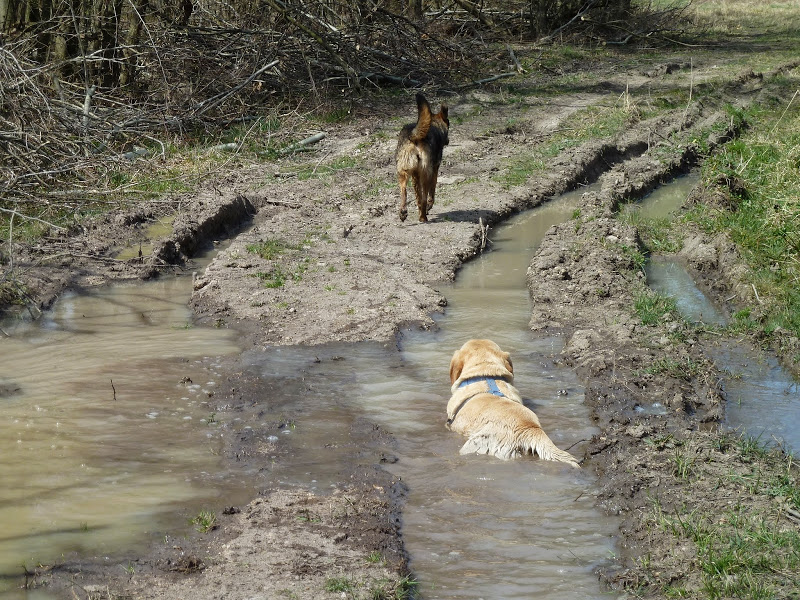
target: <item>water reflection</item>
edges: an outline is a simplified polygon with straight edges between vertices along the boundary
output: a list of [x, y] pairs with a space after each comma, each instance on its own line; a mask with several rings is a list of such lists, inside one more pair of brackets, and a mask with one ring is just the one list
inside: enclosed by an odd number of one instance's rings
[[728, 319], [724, 311], [700, 290], [684, 266], [674, 259], [657, 256], [650, 259], [645, 268], [648, 286], [664, 295], [675, 299], [677, 309], [683, 317], [692, 322], [723, 326], [727, 325]]
[[783, 368], [772, 354], [755, 350], [744, 344], [731, 344], [713, 349], [712, 355], [717, 365], [725, 373], [724, 386], [727, 401], [725, 425], [739, 430], [767, 444], [782, 444], [788, 451], [800, 452], [800, 389], [790, 373]]

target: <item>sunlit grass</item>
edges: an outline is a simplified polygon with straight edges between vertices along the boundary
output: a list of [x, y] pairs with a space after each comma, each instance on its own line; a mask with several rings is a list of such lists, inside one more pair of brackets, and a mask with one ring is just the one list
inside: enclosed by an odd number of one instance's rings
[[734, 35], [749, 35], [756, 34], [762, 36], [768, 31], [771, 35], [779, 36], [789, 33], [795, 36], [800, 27], [800, 4], [795, 0], [773, 0], [769, 1], [739, 0], [707, 0], [692, 3], [690, 10], [694, 16], [696, 25], [707, 28], [715, 34]]
[[[708, 160], [704, 168], [704, 176], [715, 181], [736, 182], [722, 188], [722, 194], [730, 200], [722, 204], [698, 205], [688, 216], [705, 230], [712, 233], [726, 232], [737, 245], [750, 268], [748, 284], [754, 288], [763, 326], [768, 329], [784, 327], [800, 335], [800, 191], [800, 94], [796, 94], [791, 101], [751, 115], [749, 129], [739, 138], [731, 142]], [[800, 90], [800, 77], [794, 81]]]
[[[672, 475], [680, 485], [695, 485], [696, 479], [709, 476], [704, 473], [709, 463], [723, 497], [735, 498], [740, 494], [749, 494], [756, 503], [727, 502], [716, 512], [700, 510], [689, 503], [666, 506], [654, 500], [651, 521], [659, 529], [678, 538], [684, 550], [693, 549], [692, 570], [699, 575], [699, 581], [692, 578], [671, 582], [663, 589], [667, 597], [720, 599], [735, 598], [754, 600], [796, 597], [800, 564], [800, 532], [785, 516], [784, 511], [796, 512], [800, 505], [800, 489], [793, 457], [750, 437], [728, 433], [719, 435], [713, 442], [713, 452], [708, 447], [697, 451], [677, 443], [669, 459], [672, 464]], [[729, 464], [727, 471], [719, 472], [719, 466]]]

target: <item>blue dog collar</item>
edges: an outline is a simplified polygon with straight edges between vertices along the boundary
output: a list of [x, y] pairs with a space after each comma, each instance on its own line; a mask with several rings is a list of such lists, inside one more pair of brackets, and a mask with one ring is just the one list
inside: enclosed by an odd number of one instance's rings
[[470, 378], [464, 380], [459, 384], [458, 389], [477, 382], [485, 381], [489, 388], [488, 392], [496, 396], [504, 397], [505, 396], [497, 385], [496, 380], [501, 378], [482, 376], [478, 376]]
[[[502, 392], [497, 385], [497, 380], [505, 381], [502, 377], [476, 376], [464, 380], [459, 384], [457, 389], [479, 382], [486, 382], [488, 387], [488, 392], [499, 397], [506, 397]], [[452, 424], [461, 408], [475, 396], [483, 392], [479, 392], [463, 399], [459, 405], [454, 409], [453, 416], [446, 420], [446, 423], [448, 427]]]

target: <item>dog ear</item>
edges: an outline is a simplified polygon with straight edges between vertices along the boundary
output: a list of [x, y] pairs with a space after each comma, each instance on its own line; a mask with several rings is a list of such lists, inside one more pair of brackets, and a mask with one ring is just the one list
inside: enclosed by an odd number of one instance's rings
[[511, 374], [513, 375], [513, 364], [509, 353], [508, 352], [504, 352], [504, 365]]
[[440, 109], [440, 113], [439, 113], [442, 119], [448, 126], [449, 128], [448, 108], [446, 104], [442, 104]]
[[458, 379], [460, 375], [463, 370], [465, 362], [463, 357], [463, 353], [461, 350], [457, 350], [454, 354], [451, 360], [450, 368], [450, 372], [451, 386]]

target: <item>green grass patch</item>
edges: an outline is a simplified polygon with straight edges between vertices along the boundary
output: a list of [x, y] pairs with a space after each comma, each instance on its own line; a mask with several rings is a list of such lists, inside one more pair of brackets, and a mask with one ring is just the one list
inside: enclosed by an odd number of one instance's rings
[[298, 179], [302, 181], [314, 178], [322, 178], [333, 175], [340, 171], [358, 166], [360, 162], [357, 157], [348, 155], [339, 157], [327, 164], [323, 165], [305, 165], [300, 168], [297, 173]]
[[654, 325], [665, 320], [676, 320], [679, 318], [676, 306], [676, 302], [674, 298], [659, 293], [648, 289], [637, 295], [634, 300], [634, 309], [644, 325]]
[[299, 247], [290, 244], [283, 240], [277, 239], [261, 240], [258, 242], [246, 245], [247, 252], [257, 255], [266, 260], [271, 260], [276, 258], [282, 254], [285, 250], [295, 250]]
[[626, 210], [621, 210], [618, 214], [618, 219], [623, 223], [636, 227], [641, 236], [643, 245], [648, 252], [669, 253], [674, 253], [680, 250], [681, 245], [674, 232], [674, 228], [677, 223], [674, 219], [668, 218], [651, 219], [642, 216], [639, 210], [634, 207]]
[[567, 149], [577, 147], [588, 140], [610, 138], [620, 133], [631, 121], [632, 115], [624, 106], [617, 107], [591, 106], [575, 113], [565, 120], [559, 129], [560, 133], [547, 141], [537, 145], [529, 152], [515, 156], [507, 160], [504, 169], [493, 178], [506, 187], [523, 185], [530, 176], [544, 172], [549, 160], [556, 157]]
[[319, 122], [327, 124], [334, 124], [343, 123], [349, 120], [351, 115], [351, 110], [347, 107], [338, 107], [320, 114], [314, 118]]
[[662, 357], [654, 360], [652, 364], [643, 371], [646, 373], [656, 375], [663, 374], [678, 379], [689, 380], [700, 373], [703, 367], [702, 363], [689, 359], [681, 360], [669, 357]]
[[346, 577], [331, 577], [326, 580], [324, 590], [330, 592], [342, 592], [346, 593], [354, 590], [358, 587], [358, 583], [353, 579]]
[[264, 288], [278, 288], [283, 287], [286, 279], [286, 275], [278, 266], [269, 272], [258, 272], [250, 276], [260, 279]]
[[201, 510], [198, 515], [190, 519], [190, 523], [196, 526], [197, 530], [203, 533], [205, 533], [215, 528], [217, 524], [217, 519], [215, 514], [213, 511], [205, 510]]
[[[761, 599], [797, 598], [800, 582], [800, 529], [785, 518], [783, 506], [796, 512], [800, 505], [800, 489], [797, 482], [797, 469], [792, 457], [753, 438], [730, 433], [720, 435], [715, 444], [716, 451], [727, 454], [732, 462], [728, 477], [715, 470], [709, 471], [722, 479], [719, 484], [721, 494], [734, 500], [745, 492], [752, 498], [745, 503], [723, 501], [719, 511], [704, 511], [684, 505], [668, 509], [654, 501], [652, 520], [656, 527], [680, 539], [685, 549], [689, 543], [694, 550], [691, 571], [700, 575], [699, 581], [690, 579], [665, 585], [663, 591], [667, 598]], [[671, 458], [674, 477], [691, 485], [695, 478], [709, 477], [703, 471], [705, 462], [698, 453], [678, 445]], [[715, 464], [727, 464], [719, 457]]]
[[746, 116], [750, 126], [743, 136], [727, 144], [707, 161], [704, 167], [704, 176], [716, 182], [730, 182], [719, 186], [719, 197], [725, 199], [711, 204], [698, 204], [687, 217], [709, 234], [727, 233], [736, 244], [750, 269], [748, 283], [754, 290], [754, 303], [758, 305], [758, 327], [768, 334], [780, 327], [800, 335], [800, 243], [800, 103], [800, 98], [795, 97], [793, 102], [774, 105], [770, 109], [752, 112]]

